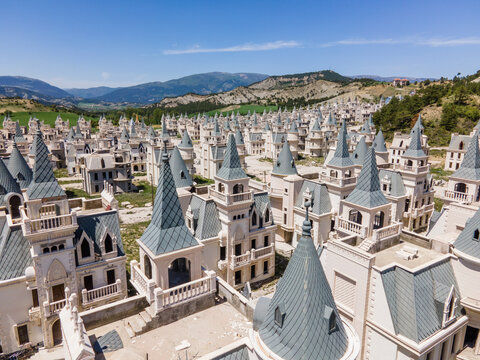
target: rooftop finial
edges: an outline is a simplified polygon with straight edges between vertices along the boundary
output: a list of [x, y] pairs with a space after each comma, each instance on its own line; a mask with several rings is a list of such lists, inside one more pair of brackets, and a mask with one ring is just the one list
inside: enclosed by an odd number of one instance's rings
[[306, 210], [306, 216], [302, 226], [302, 236], [306, 236], [310, 237], [311, 235], [311, 229], [312, 227], [309, 218], [308, 213], [309, 215], [309, 208], [311, 205], [310, 201], [306, 201], [304, 205]]
[[168, 139], [163, 138], [165, 139], [162, 140], [164, 144], [162, 156], [162, 160], [163, 162], [167, 162], [168, 160], [168, 156], [167, 147]]

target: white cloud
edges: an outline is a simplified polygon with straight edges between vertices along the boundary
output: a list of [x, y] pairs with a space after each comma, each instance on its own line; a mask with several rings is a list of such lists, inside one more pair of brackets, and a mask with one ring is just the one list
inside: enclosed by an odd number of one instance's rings
[[228, 47], [222, 48], [203, 48], [198, 45], [188, 49], [172, 50], [164, 50], [162, 54], [169, 55], [192, 54], [199, 53], [207, 53], [230, 52], [238, 52], [261, 51], [275, 50], [279, 49], [300, 47], [300, 43], [296, 41], [274, 41], [276, 42], [261, 43], [263, 44], [247, 43], [247, 44]]
[[422, 38], [403, 38], [395, 39], [391, 38], [369, 39], [345, 39], [337, 41], [321, 44], [320, 47], [345, 46], [354, 45], [391, 45], [400, 44], [435, 47], [450, 46], [475, 45], [480, 45], [480, 37], [467, 37], [465, 38], [432, 38], [428, 39]]

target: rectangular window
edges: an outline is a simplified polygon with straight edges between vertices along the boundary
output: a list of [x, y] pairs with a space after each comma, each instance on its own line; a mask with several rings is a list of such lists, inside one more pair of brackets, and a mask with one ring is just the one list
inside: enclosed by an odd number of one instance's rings
[[268, 236], [264, 236], [264, 247], [270, 246], [269, 245], [269, 236], [267, 235]]
[[235, 256], [240, 256], [242, 253], [242, 249], [241, 244], [236, 244], [235, 247]]
[[113, 176], [112, 177], [112, 173], [110, 170], [109, 175], [110, 180]]
[[264, 274], [268, 274], [268, 260], [266, 261], [264, 261], [263, 266], [263, 272]]
[[457, 337], [457, 334], [454, 334], [452, 342], [451, 350], [451, 354], [455, 354], [456, 350], [454, 349], [456, 349], [456, 345], [455, 345]]
[[88, 291], [93, 289], [93, 276], [91, 275], [89, 275], [84, 277], [84, 288]]
[[251, 274], [250, 278], [253, 279], [255, 278], [256, 274], [256, 272], [255, 265], [252, 265], [251, 268]]
[[102, 175], [103, 179], [106, 179], [106, 172], [103, 172]]
[[286, 226], [287, 222], [287, 214], [284, 214], [284, 223]]
[[225, 246], [221, 246], [220, 249], [220, 260], [225, 260], [226, 258], [226, 248]]
[[39, 306], [38, 291], [37, 289], [32, 289], [32, 297], [33, 307], [35, 308]]
[[237, 285], [241, 284], [241, 270], [239, 270], [235, 272], [235, 285]]
[[26, 324], [19, 326], [17, 326], [17, 330], [18, 340], [19, 345], [21, 345], [25, 344], [29, 342], [28, 329]]
[[256, 249], [256, 239], [252, 239], [251, 242], [251, 249]]
[[107, 274], [107, 284], [112, 284], [116, 282], [115, 275], [115, 270], [113, 269], [109, 270], [108, 270], [106, 274]]

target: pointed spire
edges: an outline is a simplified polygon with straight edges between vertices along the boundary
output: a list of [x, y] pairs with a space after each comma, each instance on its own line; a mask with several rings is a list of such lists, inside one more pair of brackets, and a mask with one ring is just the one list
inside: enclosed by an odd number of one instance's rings
[[367, 119], [363, 125], [359, 133], [362, 134], [370, 134], [371, 132], [370, 124], [369, 123]]
[[346, 122], [343, 120], [342, 125], [338, 135], [337, 146], [334, 155], [327, 165], [339, 167], [345, 167], [354, 165], [350, 157], [346, 136], [347, 134], [346, 126]]
[[155, 131], [152, 126], [149, 126], [148, 128], [147, 139], [152, 140], [156, 138], [156, 134]]
[[240, 160], [237, 149], [234, 135], [230, 133], [228, 140], [225, 153], [223, 162], [221, 167], [217, 173], [217, 177], [226, 180], [240, 179], [247, 178], [247, 176], [241, 166]]
[[418, 133], [423, 134], [424, 128], [423, 123], [422, 125], [421, 115], [419, 114], [416, 122], [414, 126], [411, 131], [411, 135], [416, 132], [420, 132]]
[[37, 130], [34, 140], [34, 144], [35, 163], [33, 169], [33, 178], [27, 190], [27, 195], [29, 200], [36, 199], [58, 197], [66, 197], [65, 193], [58, 183], [53, 173], [52, 166], [50, 162], [48, 149], [43, 140], [41, 131]]
[[320, 123], [319, 122], [319, 118], [317, 117], [314, 122], [314, 124], [311, 130], [312, 131], [321, 131]]
[[179, 145], [177, 146], [180, 148], [193, 148], [193, 145], [190, 137], [186, 128], [185, 131], [183, 133], [181, 141]]
[[4, 159], [0, 159], [0, 186], [2, 187], [2, 191], [0, 194], [0, 205], [5, 205], [5, 198], [7, 194], [12, 193], [22, 194], [19, 184], [17, 182], [8, 170], [3, 160]]
[[212, 134], [214, 136], [221, 136], [222, 134], [219, 127], [218, 121], [215, 117], [214, 122], [214, 130]]
[[279, 154], [278, 158], [275, 162], [273, 167], [272, 174], [281, 175], [298, 175], [295, 163], [289, 146], [288, 141], [284, 141], [283, 147]]
[[311, 237], [311, 225], [308, 216], [309, 202], [306, 206], [306, 217], [302, 227], [302, 235], [282, 277], [279, 281], [273, 297], [269, 303], [266, 313], [258, 326], [258, 333], [265, 346], [279, 358], [288, 359], [342, 359], [349, 346], [349, 339], [337, 309], [332, 292], [320, 261], [317, 250]]
[[421, 142], [421, 132], [419, 131], [412, 131], [411, 134], [411, 140], [409, 145], [407, 149], [403, 155], [404, 157], [421, 158], [426, 157], [426, 155], [423, 150]]
[[167, 120], [163, 119], [162, 124], [161, 135], [162, 139], [169, 139], [170, 137], [167, 126], [166, 121]]
[[293, 121], [291, 124], [289, 132], [292, 133], [297, 133], [299, 132], [297, 126], [296, 121]]
[[353, 203], [364, 207], [371, 208], [383, 205], [388, 204], [387, 200], [380, 189], [380, 182], [374, 149], [370, 147], [367, 152], [363, 166], [356, 185], [354, 189], [346, 199], [347, 202]]
[[137, 136], [135, 125], [135, 123], [132, 117], [130, 125], [130, 137], [132, 138], [136, 138]]
[[9, 159], [7, 168], [13, 177], [17, 180], [19, 184], [21, 189], [27, 188], [30, 184], [33, 177], [33, 173], [31, 169], [18, 149], [17, 145], [14, 141], [12, 152]]
[[172, 175], [174, 179], [176, 188], [190, 187], [193, 186], [193, 182], [185, 163], [177, 146], [172, 150], [169, 162], [171, 169]]
[[351, 158], [354, 164], [357, 165], [363, 165], [368, 148], [366, 144], [365, 136], [361, 136], [356, 148], [352, 154]]
[[244, 139], [242, 134], [239, 128], [238, 127], [235, 133], [235, 141], [237, 146], [240, 145], [244, 145]]
[[480, 154], [478, 142], [478, 134], [475, 134], [472, 138], [470, 142], [466, 153], [460, 167], [451, 177], [471, 180], [480, 180]]
[[120, 140], [127, 141], [130, 139], [129, 133], [128, 132], [125, 126], [124, 125], [120, 138]]
[[166, 148], [166, 140], [164, 140], [165, 144], [162, 156], [162, 163], [160, 170], [159, 179], [151, 221], [147, 228], [141, 237], [139, 242], [146, 246], [154, 255], [158, 255], [190, 247], [200, 245], [190, 232], [186, 226], [171, 169]]
[[18, 121], [16, 123], [15, 121], [16, 126], [15, 131], [14, 141], [17, 142], [25, 142], [25, 137], [24, 139], [23, 134]]
[[384, 153], [387, 152], [385, 141], [382, 130], [380, 130], [375, 137], [373, 144], [373, 146], [375, 150], [378, 154], [380, 152]]

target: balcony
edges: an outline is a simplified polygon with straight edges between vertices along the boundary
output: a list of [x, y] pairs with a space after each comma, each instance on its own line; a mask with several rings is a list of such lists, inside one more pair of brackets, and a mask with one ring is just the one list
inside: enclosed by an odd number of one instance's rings
[[344, 219], [341, 218], [337, 216], [335, 220], [336, 224], [335, 225], [335, 229], [342, 232], [353, 235], [357, 235], [363, 238], [367, 237], [367, 227], [362, 225], [355, 222]]
[[237, 256], [233, 255], [231, 256], [230, 269], [235, 270], [236, 268], [244, 266], [249, 264], [253, 261], [272, 256], [275, 252], [273, 243], [268, 246], [258, 249], [253, 249], [250, 251], [248, 251], [244, 254]]
[[422, 166], [420, 167], [405, 165], [399, 164], [395, 164], [394, 167], [395, 170], [401, 170], [412, 173], [416, 174], [427, 173], [429, 170], [429, 165]]
[[471, 204], [473, 201], [473, 195], [465, 193], [454, 191], [449, 190], [445, 190], [443, 196], [445, 199], [466, 204]]
[[356, 177], [342, 178], [337, 178], [329, 176], [325, 174], [320, 174], [319, 179], [321, 181], [323, 181], [327, 183], [335, 184], [342, 187], [348, 185], [356, 184], [357, 179]]
[[23, 220], [22, 229], [24, 234], [27, 235], [32, 234], [43, 233], [71, 226], [76, 228], [77, 224], [77, 217], [76, 212], [72, 212], [71, 214], [54, 216], [45, 217], [38, 219], [31, 220], [27, 218]]
[[45, 316], [51, 316], [57, 314], [62, 310], [66, 303], [66, 299], [63, 299], [58, 301], [49, 303], [50, 302], [46, 301], [43, 304], [44, 308]]
[[434, 205], [432, 202], [431, 204], [422, 206], [421, 208], [416, 208], [412, 210], [412, 215], [414, 218], [423, 216], [423, 215], [433, 211], [434, 207]]
[[271, 187], [268, 187], [268, 191], [271, 196], [282, 197], [285, 193], [284, 194], [284, 189], [280, 189]]
[[98, 288], [90, 290], [82, 289], [82, 303], [84, 306], [88, 306], [98, 302], [104, 301], [105, 300], [114, 298], [122, 294], [121, 280], [117, 279], [115, 283], [111, 284]]
[[241, 193], [233, 194], [229, 194], [220, 192], [214, 189], [214, 186], [208, 188], [208, 192], [209, 196], [222, 202], [226, 204], [227, 205], [231, 205], [237, 203], [247, 202], [252, 200], [252, 192], [250, 191]]
[[382, 228], [373, 230], [373, 236], [372, 236], [374, 241], [380, 241], [385, 239], [388, 238], [399, 235], [402, 227], [400, 223], [395, 223], [390, 225], [389, 225]]
[[140, 266], [136, 260], [132, 260], [131, 263], [131, 277], [130, 281], [136, 290], [140, 295], [145, 295], [147, 300], [151, 304], [154, 299], [154, 295], [155, 283], [152, 279], [148, 279], [145, 275], [140, 268]]

